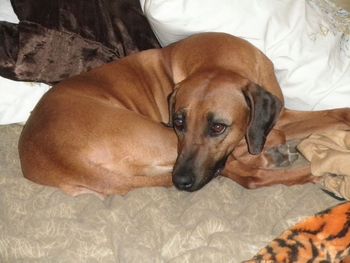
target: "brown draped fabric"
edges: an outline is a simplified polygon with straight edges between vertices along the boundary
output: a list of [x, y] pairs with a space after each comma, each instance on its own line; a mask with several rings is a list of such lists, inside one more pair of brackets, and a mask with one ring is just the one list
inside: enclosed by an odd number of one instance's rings
[[20, 20], [19, 24], [14, 24], [4, 21], [0, 22], [0, 75], [14, 80], [43, 82], [51, 84], [73, 75], [83, 72], [100, 65], [120, 58], [135, 52], [151, 48], [158, 48], [159, 44], [146, 18], [143, 14], [138, 0], [49, 0], [10, 0], [15, 12]]

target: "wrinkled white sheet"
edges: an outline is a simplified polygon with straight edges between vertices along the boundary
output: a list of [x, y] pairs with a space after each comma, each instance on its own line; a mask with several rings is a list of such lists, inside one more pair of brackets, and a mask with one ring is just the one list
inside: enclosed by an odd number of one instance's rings
[[[207, 31], [218, 31], [230, 33], [244, 38], [254, 44], [269, 56], [275, 64], [276, 73], [286, 99], [286, 106], [293, 109], [306, 110], [315, 110], [344, 107], [350, 107], [350, 35], [350, 18], [344, 10], [332, 9], [321, 10], [319, 2], [326, 3], [326, 0], [287, 0], [283, 1], [275, 0], [262, 1], [258, 0], [220, 0], [216, 1], [208, 0], [139, 0], [161, 43], [166, 45], [195, 33]], [[0, 77], [0, 124], [25, 122], [34, 106], [43, 94], [50, 88], [46, 84], [29, 84], [22, 82], [10, 81]], [[1, 0], [0, 5], [0, 20], [15, 22], [19, 21], [13, 12], [9, 0]], [[316, 7], [314, 2], [318, 3]]]
[[291, 109], [306, 110], [315, 110], [344, 107], [350, 107], [350, 18], [345, 11], [335, 8], [321, 9], [320, 6], [327, 1], [297, 0], [244, 0], [220, 0], [216, 1], [208, 0], [140, 0], [141, 5], [162, 45], [167, 45], [195, 33], [212, 31], [229, 33], [244, 38], [260, 49], [273, 61], [279, 82], [286, 99], [286, 106]]
[[18, 19], [12, 8], [10, 0], [1, 0], [0, 3], [0, 20], [5, 21], [6, 21], [14, 23], [18, 23], [19, 20]]
[[0, 125], [12, 123], [21, 123], [25, 122], [28, 118], [32, 110], [43, 95], [50, 87], [50, 86], [40, 83], [35, 83], [14, 81], [4, 78], [0, 78]]
[[[0, 77], [0, 125], [4, 124], [25, 122], [29, 116], [31, 111], [42, 96], [50, 87], [50, 86], [40, 83], [32, 83], [15, 81]], [[14, 23], [18, 23], [18, 19], [14, 12], [10, 2], [10, 0], [0, 0], [0, 21], [6, 21]]]

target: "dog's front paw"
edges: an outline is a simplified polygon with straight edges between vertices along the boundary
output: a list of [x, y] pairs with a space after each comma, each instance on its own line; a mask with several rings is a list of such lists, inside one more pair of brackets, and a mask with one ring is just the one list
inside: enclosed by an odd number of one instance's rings
[[290, 141], [287, 141], [286, 144], [282, 144], [278, 146], [267, 149], [266, 152], [267, 155], [271, 160], [275, 167], [287, 167], [292, 165], [295, 161], [299, 159], [300, 155], [296, 147], [300, 141], [298, 140], [294, 140]]

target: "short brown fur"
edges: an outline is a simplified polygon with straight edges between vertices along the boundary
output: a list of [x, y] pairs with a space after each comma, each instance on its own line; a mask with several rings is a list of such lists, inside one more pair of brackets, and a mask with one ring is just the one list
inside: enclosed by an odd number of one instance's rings
[[[257, 133], [261, 140], [253, 147], [258, 154], [268, 134], [266, 147], [276, 146], [291, 138], [305, 137], [312, 132], [332, 128], [349, 129], [349, 108], [319, 112], [296, 112], [283, 109], [283, 96], [275, 76], [272, 62], [256, 48], [244, 40], [222, 33], [204, 33], [189, 38], [165, 48], [141, 52], [66, 80], [55, 86], [43, 97], [33, 111], [22, 132], [19, 143], [19, 151], [22, 168], [25, 177], [37, 183], [58, 187], [72, 195], [93, 192], [101, 195], [124, 194], [135, 188], [149, 186], [171, 186], [174, 178], [182, 180], [181, 174], [176, 174], [177, 170], [184, 170], [194, 176], [191, 187], [184, 186], [187, 191], [197, 190], [220, 172], [247, 187], [253, 188], [276, 183], [294, 184], [312, 180], [309, 171], [304, 171], [302, 176], [288, 174], [282, 179], [278, 176], [263, 177], [259, 172], [237, 174], [241, 164], [233, 154], [238, 151], [249, 159], [266, 160], [264, 153], [253, 157], [249, 154], [244, 138], [248, 136], [247, 128], [256, 133], [252, 124], [252, 103], [259, 102], [263, 95], [275, 106], [274, 115], [267, 122], [265, 131]], [[215, 110], [232, 121], [232, 127], [223, 140], [215, 142], [204, 135], [205, 125], [200, 121], [209, 122], [203, 117]], [[172, 94], [174, 104], [170, 111], [171, 116], [180, 107], [187, 108], [189, 130], [183, 137], [161, 123], [171, 123], [167, 99]], [[184, 162], [193, 162], [193, 167], [186, 166]], [[225, 159], [229, 159], [224, 169]], [[203, 103], [197, 102], [200, 96]], [[275, 128], [270, 130], [277, 120]]]

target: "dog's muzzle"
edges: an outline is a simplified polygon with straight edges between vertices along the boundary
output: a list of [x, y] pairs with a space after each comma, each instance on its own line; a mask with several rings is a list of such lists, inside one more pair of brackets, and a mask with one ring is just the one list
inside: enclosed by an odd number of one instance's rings
[[192, 192], [198, 190], [208, 183], [212, 179], [220, 175], [226, 163], [227, 157], [226, 157], [221, 160], [212, 168], [206, 169], [200, 174], [196, 174], [193, 169], [192, 165], [185, 165], [181, 167], [176, 166], [173, 173], [172, 180], [174, 185], [177, 189]]

